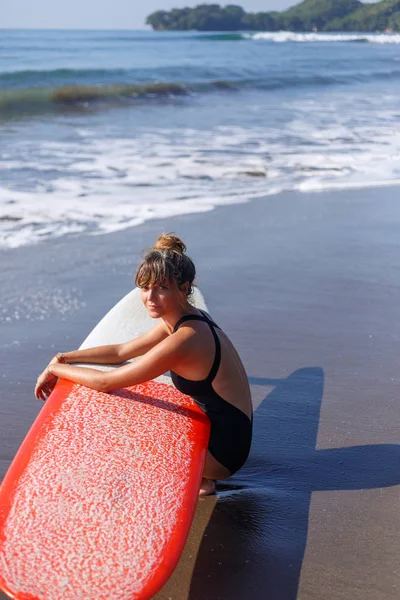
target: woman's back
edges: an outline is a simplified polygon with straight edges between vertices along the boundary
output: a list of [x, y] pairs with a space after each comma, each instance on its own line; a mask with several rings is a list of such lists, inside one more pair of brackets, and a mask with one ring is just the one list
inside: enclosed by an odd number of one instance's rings
[[250, 449], [252, 434], [252, 409], [248, 383], [244, 368], [237, 353], [229, 339], [205, 313], [184, 315], [174, 327], [173, 334], [180, 332], [181, 339], [187, 342], [184, 358], [178, 362], [171, 374], [174, 385], [182, 392], [192, 397], [210, 418], [211, 426], [209, 452], [213, 458], [231, 474], [239, 470], [246, 460]]
[[[217, 326], [207, 314], [198, 312], [198, 315], [189, 315], [187, 319], [183, 318], [178, 325], [178, 329], [185, 328], [191, 329], [196, 334], [192, 337], [191, 350], [175, 370], [176, 375], [185, 380], [200, 384], [208, 378], [213, 367], [215, 358], [219, 353], [219, 363], [211, 381], [209, 382], [212, 388], [217, 395], [243, 412], [250, 418], [252, 414], [252, 406], [249, 386], [246, 373], [238, 353], [226, 334]], [[209, 324], [204, 321], [204, 317], [209, 320]], [[196, 390], [196, 385], [191, 387]], [[218, 340], [214, 339], [216, 334]]]

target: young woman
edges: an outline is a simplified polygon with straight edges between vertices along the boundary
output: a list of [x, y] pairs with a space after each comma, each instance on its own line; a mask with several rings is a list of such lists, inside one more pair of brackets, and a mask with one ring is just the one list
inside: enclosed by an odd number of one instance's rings
[[[249, 453], [252, 435], [252, 406], [247, 376], [241, 361], [232, 343], [210, 316], [191, 305], [189, 300], [195, 275], [195, 268], [192, 261], [186, 254], [186, 247], [179, 238], [171, 234], [162, 234], [151, 251], [146, 254], [137, 272], [135, 282], [142, 292], [142, 300], [151, 318], [161, 320], [152, 330], [136, 339], [126, 343], [57, 354], [39, 377], [35, 389], [36, 398], [45, 400], [51, 392], [58, 378], [63, 378], [104, 392], [141, 383], [155, 378], [170, 370], [173, 383], [182, 392], [192, 397], [210, 418], [211, 432], [200, 495], [208, 495], [215, 491], [214, 480], [227, 478], [242, 467]], [[89, 368], [70, 365], [77, 362], [119, 364], [136, 357], [141, 357], [137, 361], [108, 373]]]

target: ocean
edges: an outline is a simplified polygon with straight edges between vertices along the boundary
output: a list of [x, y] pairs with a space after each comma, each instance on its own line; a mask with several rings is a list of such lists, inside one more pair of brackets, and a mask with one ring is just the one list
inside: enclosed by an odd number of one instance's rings
[[393, 185], [400, 182], [400, 34], [201, 33], [197, 32], [1, 30], [0, 67], [0, 248], [14, 248], [61, 236], [98, 235], [125, 229], [155, 218], [210, 211], [219, 205], [240, 203], [290, 190], [305, 192]]

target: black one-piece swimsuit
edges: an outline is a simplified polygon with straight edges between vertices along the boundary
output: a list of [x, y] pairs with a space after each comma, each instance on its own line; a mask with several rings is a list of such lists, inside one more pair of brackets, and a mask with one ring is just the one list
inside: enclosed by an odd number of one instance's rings
[[182, 323], [191, 320], [205, 321], [209, 326], [214, 338], [216, 349], [214, 362], [207, 378], [199, 381], [187, 380], [171, 370], [171, 378], [176, 388], [183, 393], [193, 398], [198, 405], [209, 417], [211, 424], [211, 429], [208, 449], [214, 458], [229, 470], [232, 475], [241, 468], [247, 459], [250, 450], [252, 435], [252, 420], [241, 410], [225, 400], [214, 390], [212, 383], [216, 376], [220, 365], [221, 357], [221, 345], [215, 328], [221, 329], [205, 314], [201, 311], [202, 316], [188, 315], [181, 318], [175, 326], [173, 332], [177, 331]]

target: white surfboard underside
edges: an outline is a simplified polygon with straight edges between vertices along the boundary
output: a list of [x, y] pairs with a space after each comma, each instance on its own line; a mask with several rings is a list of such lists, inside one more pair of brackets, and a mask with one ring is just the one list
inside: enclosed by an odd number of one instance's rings
[[[124, 343], [141, 335], [157, 325], [160, 319], [152, 319], [148, 314], [141, 300], [140, 289], [135, 288], [117, 303], [105, 316], [92, 331], [84, 341], [79, 349], [84, 349], [104, 345]], [[199, 289], [195, 288], [190, 302], [197, 308], [207, 311], [207, 307], [204, 298]], [[91, 368], [107, 371], [118, 367], [118, 365], [98, 365], [90, 364]], [[168, 384], [172, 383], [169, 375], [164, 375], [156, 380]], [[82, 366], [90, 366], [86, 364]]]

